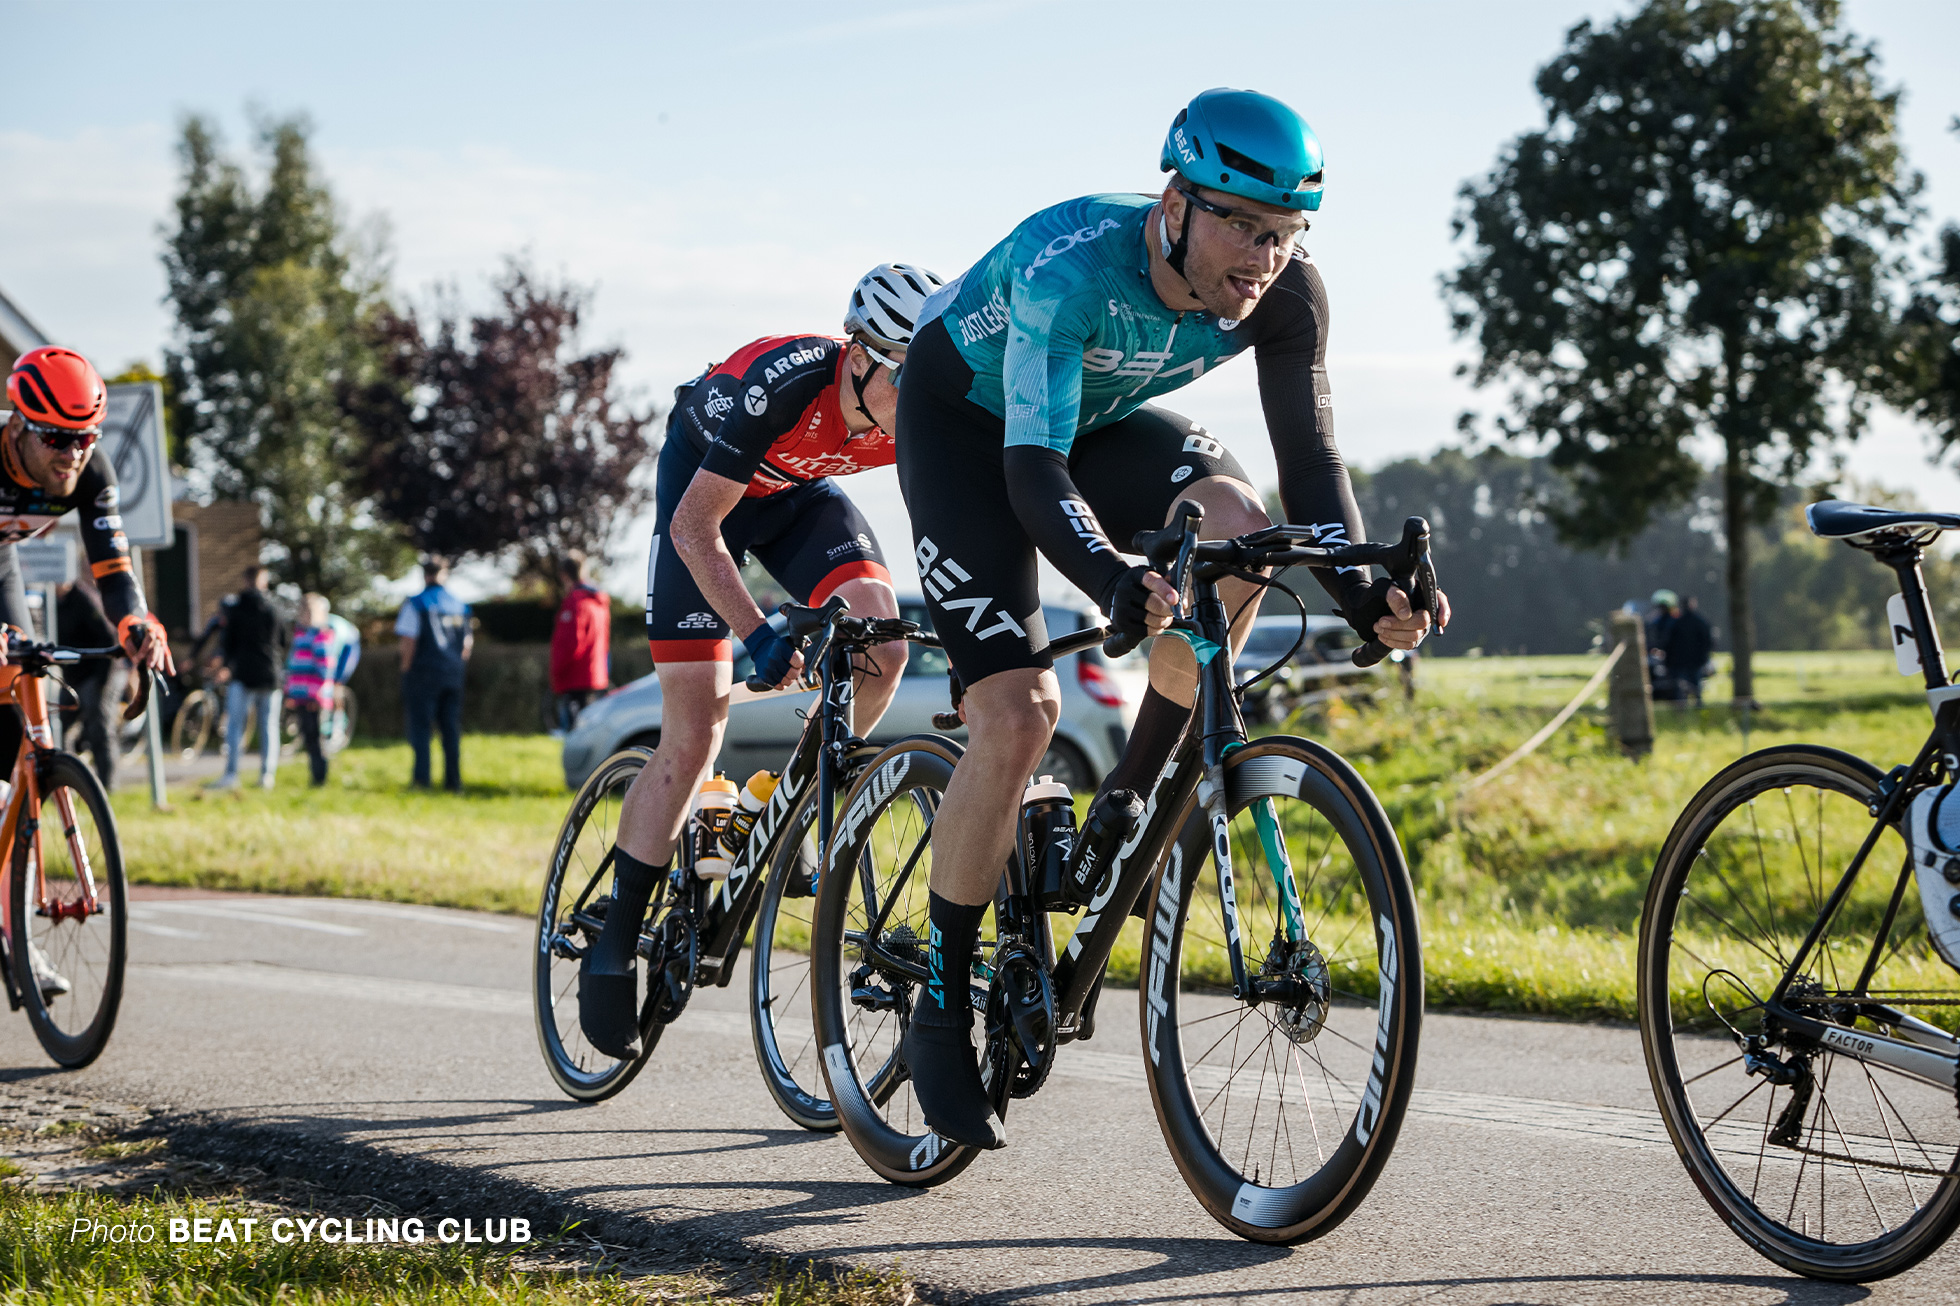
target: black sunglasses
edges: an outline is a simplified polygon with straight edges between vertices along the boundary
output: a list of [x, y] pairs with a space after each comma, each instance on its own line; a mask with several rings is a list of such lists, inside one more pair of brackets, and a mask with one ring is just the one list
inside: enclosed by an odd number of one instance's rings
[[23, 419], [26, 429], [38, 438], [45, 447], [57, 452], [64, 452], [76, 448], [89, 449], [102, 435], [100, 427], [78, 430], [50, 425]]

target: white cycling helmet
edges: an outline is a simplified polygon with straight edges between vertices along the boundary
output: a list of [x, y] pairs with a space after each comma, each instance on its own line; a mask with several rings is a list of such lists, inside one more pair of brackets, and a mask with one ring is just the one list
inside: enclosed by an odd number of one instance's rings
[[911, 264], [887, 263], [870, 270], [855, 286], [843, 324], [845, 334], [855, 339], [883, 363], [894, 365], [881, 351], [908, 348], [926, 299], [945, 283], [937, 274]]

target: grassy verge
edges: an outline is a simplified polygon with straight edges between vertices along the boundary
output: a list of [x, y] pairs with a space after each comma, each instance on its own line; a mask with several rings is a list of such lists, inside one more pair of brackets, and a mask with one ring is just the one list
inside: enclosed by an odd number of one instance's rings
[[[1825, 742], [1888, 766], [1911, 756], [1927, 727], [1924, 701], [1880, 653], [1763, 654], [1758, 671], [1762, 707], [1743, 717], [1720, 700], [1726, 685], [1711, 681], [1712, 705], [1692, 713], [1657, 707], [1657, 746], [1644, 761], [1627, 760], [1606, 736], [1603, 691], [1536, 753], [1487, 786], [1465, 794], [1462, 784], [1512, 751], [1581, 687], [1599, 663], [1589, 656], [1428, 660], [1417, 704], [1333, 705], [1284, 727], [1326, 742], [1354, 762], [1386, 807], [1408, 853], [1422, 906], [1431, 1004], [1587, 1018], [1633, 1016], [1634, 931], [1655, 855], [1679, 811], [1710, 776], [1747, 751], [1789, 741]], [[133, 875], [140, 881], [271, 892], [349, 895], [524, 913], [533, 910], [545, 860], [567, 805], [553, 741], [539, 737], [473, 736], [464, 743], [469, 789], [462, 797], [407, 792], [408, 754], [404, 745], [355, 747], [340, 756], [327, 789], [308, 790], [297, 767], [284, 768], [278, 789], [212, 796], [179, 791], [174, 813], [153, 813], [132, 793], [118, 804]], [[1142, 929], [1133, 922], [1112, 961], [1112, 979], [1134, 984]]]
[[441, 1240], [432, 1217], [424, 1241], [357, 1244], [325, 1240], [326, 1220], [342, 1219], [367, 1232], [376, 1217], [407, 1233], [402, 1213], [284, 1183], [212, 1179], [212, 1168], [173, 1158], [163, 1140], [90, 1127], [13, 1132], [0, 1143], [12, 1156], [0, 1157], [0, 1300], [27, 1306], [109, 1303], [232, 1306], [261, 1302], [310, 1306], [439, 1304], [443, 1306], [610, 1306], [649, 1302], [685, 1306], [752, 1301], [777, 1306], [896, 1306], [916, 1300], [912, 1287], [898, 1275], [855, 1271], [836, 1278], [777, 1265], [760, 1274], [732, 1274], [711, 1266], [688, 1274], [636, 1271], [629, 1251], [599, 1247], [575, 1229], [503, 1250]]

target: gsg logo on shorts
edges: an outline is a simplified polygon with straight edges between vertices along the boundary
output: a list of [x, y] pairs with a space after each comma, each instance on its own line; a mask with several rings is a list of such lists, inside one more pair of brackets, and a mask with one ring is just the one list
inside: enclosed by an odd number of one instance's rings
[[698, 611], [686, 615], [676, 622], [676, 628], [681, 629], [715, 629], [720, 625], [719, 620], [713, 613]]
[[763, 387], [757, 385], [749, 387], [744, 396], [744, 408], [749, 415], [758, 417], [764, 414], [768, 406], [768, 396]]

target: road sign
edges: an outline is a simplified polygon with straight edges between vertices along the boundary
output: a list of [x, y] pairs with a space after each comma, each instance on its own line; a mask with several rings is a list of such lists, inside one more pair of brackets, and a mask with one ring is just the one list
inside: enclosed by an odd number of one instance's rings
[[47, 537], [19, 541], [16, 546], [23, 583], [29, 585], [59, 585], [76, 579], [75, 552], [72, 539], [63, 535], [52, 535]]
[[175, 541], [171, 512], [171, 487], [162, 418], [163, 398], [160, 385], [153, 382], [109, 385], [101, 446], [114, 463], [121, 495], [121, 515], [130, 545], [140, 548], [169, 548]]

